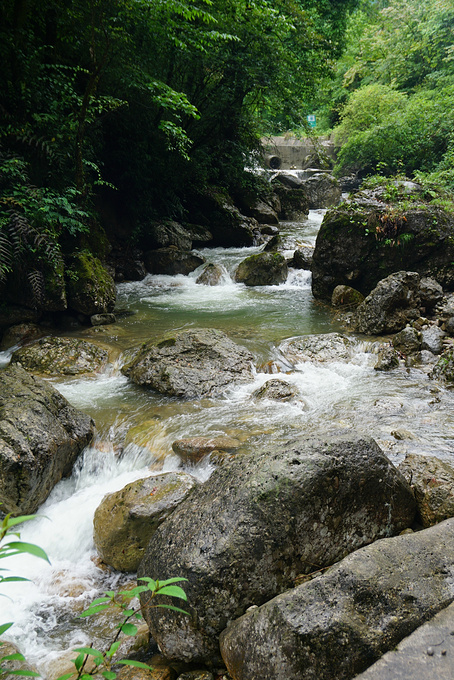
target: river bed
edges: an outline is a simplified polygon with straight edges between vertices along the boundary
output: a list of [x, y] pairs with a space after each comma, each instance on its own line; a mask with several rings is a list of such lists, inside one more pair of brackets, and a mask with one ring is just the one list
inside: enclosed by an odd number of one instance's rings
[[[130, 481], [162, 471], [184, 469], [203, 482], [215, 468], [210, 461], [184, 468], [172, 451], [172, 442], [178, 438], [227, 434], [240, 440], [245, 450], [305, 433], [309, 436], [351, 430], [374, 437], [395, 464], [407, 453], [420, 453], [454, 461], [454, 394], [428, 378], [427, 371], [402, 367], [390, 373], [374, 372], [373, 342], [358, 338], [349, 360], [330, 363], [290, 362], [282, 343], [290, 337], [340, 331], [343, 327], [331, 308], [312, 299], [310, 272], [292, 269], [285, 284], [252, 288], [232, 282], [232, 273], [240, 261], [261, 248], [215, 249], [198, 251], [209, 261], [221, 264], [226, 270], [221, 284], [213, 287], [196, 284], [197, 271], [188, 276], [148, 276], [142, 281], [118, 285], [118, 319], [115, 324], [77, 333], [78, 337], [95, 338], [113, 348], [114, 360], [103, 373], [93, 377], [51, 380], [54, 386], [74, 405], [94, 417], [98, 432], [92, 446], [84, 451], [71, 478], [58, 484], [40, 511], [41, 517], [24, 525], [21, 538], [41, 545], [48, 553], [51, 565], [26, 556], [8, 562], [11, 571], [33, 579], [29, 584], [10, 585], [3, 600], [0, 621], [16, 621], [9, 636], [46, 677], [48, 665], [64, 651], [89, 642], [98, 633], [86, 630], [76, 615], [101, 591], [124, 583], [126, 577], [98, 568], [92, 534], [93, 513], [105, 494], [121, 488]], [[233, 388], [221, 399], [179, 401], [136, 387], [119, 370], [135, 346], [146, 340], [156, 339], [167, 331], [197, 326], [219, 328], [252, 351], [257, 359], [253, 381]], [[287, 257], [300, 245], [313, 245], [325, 211], [312, 211], [305, 223], [283, 223], [281, 230]], [[255, 400], [251, 395], [272, 376], [294, 383], [301, 397], [291, 403]], [[147, 420], [154, 425], [146, 448], [124, 444], [128, 429]], [[0, 365], [8, 362], [10, 351], [0, 355]]]

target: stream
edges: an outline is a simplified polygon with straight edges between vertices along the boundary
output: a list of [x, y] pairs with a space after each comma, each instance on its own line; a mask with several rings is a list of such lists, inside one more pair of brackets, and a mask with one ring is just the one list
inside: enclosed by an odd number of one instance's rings
[[[65, 651], [97, 639], [98, 634], [76, 616], [101, 592], [132, 580], [128, 577], [99, 568], [92, 537], [94, 512], [105, 494], [120, 489], [133, 480], [164, 471], [183, 469], [205, 482], [215, 467], [207, 459], [194, 466], [183, 467], [179, 458], [172, 453], [172, 442], [182, 437], [228, 435], [240, 440], [244, 449], [280, 442], [304, 432], [307, 436], [352, 430], [374, 437], [393, 462], [398, 464], [407, 453], [419, 453], [453, 461], [454, 439], [454, 394], [428, 378], [426, 370], [401, 368], [388, 373], [374, 371], [374, 340], [358, 339], [349, 361], [289, 363], [283, 342], [294, 336], [343, 331], [332, 309], [312, 298], [310, 272], [291, 269], [287, 281], [281, 285], [250, 288], [232, 281], [231, 275], [239, 262], [262, 248], [258, 248], [206, 249], [198, 251], [210, 262], [220, 263], [226, 270], [220, 286], [196, 285], [197, 271], [188, 276], [147, 276], [143, 281], [118, 284], [117, 323], [72, 333], [87, 340], [96, 339], [113, 349], [113, 361], [104, 372], [92, 377], [52, 379], [52, 383], [72, 404], [94, 417], [97, 428], [96, 440], [82, 454], [71, 477], [59, 483], [40, 510], [38, 518], [22, 526], [22, 539], [42, 546], [49, 555], [50, 564], [24, 556], [7, 561], [10, 571], [32, 579], [29, 583], [4, 585], [0, 621], [15, 621], [8, 635], [45, 677], [53, 661]], [[166, 331], [191, 327], [216, 327], [252, 351], [257, 360], [253, 382], [231, 388], [223, 398], [181, 402], [136, 386], [119, 372], [134, 347], [146, 340], [158, 339]], [[297, 246], [313, 245], [325, 211], [316, 210], [303, 223], [287, 222], [280, 225], [286, 256], [290, 257]], [[251, 395], [272, 376], [295, 384], [301, 397], [290, 403], [253, 399]], [[124, 441], [129, 429], [146, 421], [150, 423], [150, 438], [145, 448]], [[8, 363], [11, 351], [0, 353], [0, 365]]]

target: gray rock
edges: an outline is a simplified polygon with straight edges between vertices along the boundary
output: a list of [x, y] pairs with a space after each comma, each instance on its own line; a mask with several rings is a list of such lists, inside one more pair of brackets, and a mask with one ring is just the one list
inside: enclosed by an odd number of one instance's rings
[[106, 495], [96, 510], [94, 517], [94, 542], [99, 554], [104, 562], [118, 571], [127, 572], [135, 572], [144, 554], [145, 548], [158, 527], [187, 496], [197, 482], [195, 478], [182, 472], [169, 472], [132, 482], [119, 491]]
[[280, 233], [276, 233], [268, 241], [263, 248], [263, 252], [269, 252], [273, 253], [277, 252], [283, 248], [283, 240]]
[[225, 269], [220, 265], [211, 263], [207, 263], [204, 267], [201, 273], [196, 280], [196, 283], [199, 284], [211, 286], [219, 285], [220, 282], [225, 273]]
[[[232, 460], [221, 467], [162, 524], [152, 538], [138, 572], [138, 577], [156, 574], [177, 574], [188, 579], [185, 589], [193, 616], [189, 618], [158, 608], [145, 610], [144, 614], [152, 635], [168, 659], [217, 662], [219, 656], [218, 635], [230, 621], [243, 614], [250, 605], [259, 605], [292, 586], [296, 576], [331, 564], [353, 550], [378, 538], [400, 532], [411, 523], [416, 505], [410, 488], [373, 440], [353, 437], [329, 441], [308, 440], [304, 437], [278, 448], [259, 451]], [[274, 654], [274, 644], [267, 648]]]
[[447, 462], [431, 456], [429, 457], [411, 454], [407, 454], [405, 460], [397, 467], [413, 488], [417, 504], [419, 519], [423, 527], [427, 528], [450, 517], [454, 517], [454, 468]]
[[[17, 680], [18, 675], [21, 675], [20, 671], [24, 671], [24, 676], [28, 675], [33, 677], [33, 675], [39, 677], [36, 668], [32, 667], [25, 659], [23, 660], [14, 657], [1, 662], [2, 674], [2, 680]], [[14, 644], [8, 641], [0, 639], [0, 658], [8, 656], [15, 656], [21, 654], [18, 647]]]
[[373, 370], [382, 371], [387, 371], [393, 369], [399, 365], [399, 354], [394, 348], [389, 346], [386, 346], [379, 349], [377, 356], [377, 360]]
[[302, 185], [302, 181], [297, 174], [281, 170], [281, 171], [274, 173], [272, 181], [274, 185], [278, 183], [288, 188], [295, 189], [299, 189]]
[[355, 308], [364, 301], [364, 296], [357, 290], [349, 286], [343, 285], [339, 285], [334, 288], [331, 300], [331, 304], [336, 307], [347, 307], [351, 309]]
[[351, 339], [338, 333], [329, 333], [326, 334], [302, 336], [285, 341], [280, 346], [281, 352], [289, 359], [293, 362], [312, 361], [319, 363], [325, 362], [346, 361], [350, 360], [352, 355], [352, 350], [355, 344]]
[[262, 252], [247, 258], [240, 263], [235, 273], [235, 282], [243, 283], [247, 286], [270, 285], [277, 285], [286, 281], [288, 273], [288, 266], [284, 256], [278, 253]]
[[445, 334], [439, 327], [435, 326], [430, 326], [430, 327], [421, 331], [421, 345], [422, 349], [432, 352], [432, 354], [438, 355], [442, 353], [443, 349], [443, 339]]
[[422, 306], [429, 311], [433, 309], [443, 298], [443, 288], [435, 279], [428, 277], [422, 277], [420, 281], [420, 290], [419, 288], [421, 302]]
[[251, 367], [253, 355], [243, 347], [234, 343], [224, 332], [214, 329], [194, 329], [177, 332], [157, 343], [144, 343], [133, 360], [122, 368], [122, 372], [138, 384], [147, 386], [169, 396], [192, 398], [219, 396], [235, 381], [244, 382], [252, 379]]
[[19, 363], [29, 372], [45, 375], [77, 375], [99, 371], [108, 364], [108, 352], [95, 344], [79, 339], [48, 336], [15, 351], [12, 356], [11, 363]]
[[279, 200], [280, 209], [278, 215], [280, 219], [289, 220], [299, 220], [308, 215], [309, 209], [309, 203], [306, 194], [300, 186], [296, 188], [290, 188], [280, 183], [273, 180], [272, 185], [275, 193]]
[[410, 635], [397, 645], [395, 649], [387, 653], [367, 670], [363, 673], [357, 676], [355, 680], [451, 680], [454, 676], [454, 618], [454, 604], [451, 604], [417, 629]]
[[289, 401], [298, 395], [298, 391], [296, 387], [286, 381], [275, 378], [268, 380], [258, 389], [251, 395], [257, 399], [268, 399], [280, 401]]
[[398, 351], [406, 355], [418, 352], [421, 348], [422, 344], [421, 333], [414, 328], [407, 326], [394, 336], [392, 340], [393, 347]]
[[290, 266], [297, 269], [311, 270], [314, 249], [310, 247], [303, 247], [296, 250], [295, 251], [289, 265]]
[[441, 354], [441, 355], [429, 376], [430, 378], [435, 379], [439, 379], [446, 382], [450, 383], [454, 382], [454, 349], [448, 349]]
[[450, 316], [446, 321], [444, 325], [445, 330], [448, 335], [453, 336], [454, 334], [454, 316]]
[[2, 511], [17, 515], [33, 513], [45, 501], [53, 487], [61, 478], [70, 474], [74, 463], [80, 453], [91, 441], [94, 431], [94, 424], [90, 417], [73, 408], [62, 395], [49, 384], [38, 378], [30, 375], [21, 366], [11, 365], [0, 371], [0, 498]]
[[392, 649], [426, 620], [450, 604], [454, 598], [453, 574], [454, 550], [454, 520], [450, 519], [424, 531], [380, 540], [353, 553], [321, 575], [277, 597], [236, 621], [221, 634], [221, 650], [228, 669], [234, 680], [255, 680], [259, 677], [264, 680], [348, 680], [367, 668], [383, 654]]
[[277, 213], [272, 206], [262, 200], [258, 200], [250, 207], [249, 212], [250, 216], [256, 219], [259, 224], [275, 225], [279, 224], [279, 219]]
[[24, 344], [35, 340], [48, 334], [48, 330], [33, 323], [22, 323], [9, 327], [2, 337], [0, 345], [0, 350], [7, 349], [17, 344]]
[[183, 251], [179, 250], [174, 247], [168, 247], [147, 251], [144, 256], [144, 263], [148, 273], [157, 274], [175, 275], [180, 274], [187, 275], [205, 262], [204, 258], [189, 251]]
[[395, 272], [403, 270], [416, 271], [423, 277], [432, 277], [447, 290], [454, 290], [454, 271], [451, 264], [454, 260], [454, 217], [441, 209], [423, 205], [399, 213], [379, 199], [365, 205], [360, 199], [360, 194], [354, 194], [352, 199], [327, 212], [317, 237], [314, 255], [312, 286], [314, 296], [329, 301], [335, 286], [343, 284], [352, 286], [367, 296], [380, 280]]
[[420, 316], [419, 309], [420, 302], [419, 293], [419, 286], [420, 276], [415, 272], [408, 272], [402, 271], [391, 275], [379, 282], [374, 289], [357, 308], [354, 317], [354, 321], [358, 332], [370, 335], [389, 333], [395, 333], [405, 328], [408, 322]]
[[170, 220], [164, 220], [166, 221], [156, 222], [151, 225], [145, 237], [146, 247], [151, 250], [156, 249], [165, 248], [173, 246], [182, 251], [190, 251], [192, 247], [192, 235], [187, 229], [177, 222]]
[[309, 208], [313, 209], [329, 207], [339, 204], [341, 197], [341, 188], [338, 180], [328, 173], [320, 172], [307, 179], [302, 181], [302, 189], [308, 198]]

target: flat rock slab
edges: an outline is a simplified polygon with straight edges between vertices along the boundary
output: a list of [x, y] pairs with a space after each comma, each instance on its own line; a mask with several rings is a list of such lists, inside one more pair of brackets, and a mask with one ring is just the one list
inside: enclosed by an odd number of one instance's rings
[[167, 337], [157, 343], [145, 343], [130, 363], [123, 367], [122, 372], [138, 384], [152, 388], [165, 395], [193, 399], [220, 396], [232, 383], [252, 380], [252, 367], [253, 355], [245, 348], [235, 343], [224, 333], [216, 329], [188, 329]]
[[230, 674], [236, 680], [349, 680], [370, 666], [430, 618], [450, 605], [454, 599], [454, 518], [423, 531], [380, 540], [353, 553], [314, 579], [278, 596], [233, 622], [221, 635], [221, 651]]
[[451, 604], [401, 642], [395, 650], [387, 653], [364, 673], [356, 676], [355, 680], [452, 680], [454, 676], [454, 604]]

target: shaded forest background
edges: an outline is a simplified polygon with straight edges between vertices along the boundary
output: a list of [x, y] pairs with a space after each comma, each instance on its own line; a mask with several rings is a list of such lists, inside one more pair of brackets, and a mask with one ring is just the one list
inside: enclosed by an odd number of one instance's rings
[[260, 152], [260, 137], [293, 129], [304, 134], [305, 115], [317, 111], [320, 132], [333, 133], [339, 148], [336, 174], [402, 173], [454, 189], [454, 8], [451, 0], [152, 0], [6, 0], [0, 10], [0, 117], [0, 278], [7, 279], [20, 257], [61, 266], [62, 254], [85, 248], [102, 257], [113, 238], [141, 245], [153, 220], [164, 218], [182, 220], [209, 186], [233, 194], [241, 187], [258, 193], [261, 180], [248, 170]]

